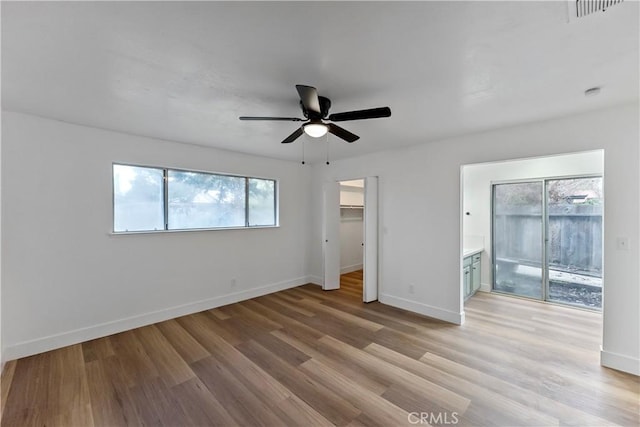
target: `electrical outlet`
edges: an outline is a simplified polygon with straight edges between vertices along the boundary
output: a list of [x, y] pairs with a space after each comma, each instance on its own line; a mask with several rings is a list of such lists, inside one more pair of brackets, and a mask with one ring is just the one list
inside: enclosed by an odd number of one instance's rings
[[409, 286], [409, 292], [410, 294], [414, 294], [415, 290], [414, 284], [412, 282]]
[[621, 250], [628, 251], [629, 249], [629, 238], [627, 237], [617, 237], [616, 242], [617, 250]]

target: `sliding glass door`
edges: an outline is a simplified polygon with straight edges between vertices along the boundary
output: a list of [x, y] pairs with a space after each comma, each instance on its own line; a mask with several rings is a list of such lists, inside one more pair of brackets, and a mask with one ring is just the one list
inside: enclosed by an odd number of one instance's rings
[[546, 180], [547, 196], [547, 237], [548, 279], [547, 300], [584, 307], [601, 309], [602, 300], [602, 219], [603, 211], [602, 178], [598, 177], [560, 179]]
[[543, 183], [540, 181], [499, 184], [493, 186], [493, 243], [494, 265], [494, 290], [511, 294], [539, 299], [543, 298], [543, 209]]
[[603, 208], [602, 179], [598, 177], [579, 177], [581, 178], [554, 179], [494, 184], [492, 197], [493, 263], [493, 291], [600, 310], [602, 302], [602, 218]]

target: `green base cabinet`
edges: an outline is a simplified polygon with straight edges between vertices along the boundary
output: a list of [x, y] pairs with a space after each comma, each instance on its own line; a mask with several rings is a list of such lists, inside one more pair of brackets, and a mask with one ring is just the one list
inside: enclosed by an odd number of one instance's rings
[[463, 258], [463, 287], [465, 299], [469, 298], [472, 295], [480, 288], [481, 282], [481, 254], [479, 253]]

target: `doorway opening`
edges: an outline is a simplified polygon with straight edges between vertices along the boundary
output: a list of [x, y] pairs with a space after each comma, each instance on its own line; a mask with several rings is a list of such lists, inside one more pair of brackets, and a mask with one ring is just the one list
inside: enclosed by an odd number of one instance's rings
[[378, 226], [377, 177], [367, 177], [365, 178], [325, 183], [324, 194], [324, 215], [323, 226], [324, 244], [323, 248], [324, 268], [323, 290], [340, 290], [343, 294], [368, 302], [378, 300]]
[[[477, 291], [492, 292], [530, 298], [582, 308], [601, 310], [604, 279], [602, 268], [602, 244], [604, 237], [602, 218], [604, 199], [602, 188], [604, 176], [604, 150], [466, 165], [462, 166], [462, 202], [461, 221], [462, 227], [461, 258], [461, 305]], [[468, 263], [471, 270], [477, 264], [479, 275], [465, 274]]]
[[340, 288], [342, 292], [361, 299], [363, 294], [364, 278], [364, 209], [365, 205], [364, 196], [364, 179], [340, 181], [340, 223], [339, 227], [340, 249]]

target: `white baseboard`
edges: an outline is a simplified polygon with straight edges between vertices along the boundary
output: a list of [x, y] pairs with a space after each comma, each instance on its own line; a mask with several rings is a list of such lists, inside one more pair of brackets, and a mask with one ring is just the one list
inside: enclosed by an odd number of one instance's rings
[[340, 274], [344, 274], [363, 269], [363, 264], [361, 263], [352, 265], [349, 266], [341, 267]]
[[464, 324], [464, 312], [460, 312], [460, 313], [442, 309], [425, 304], [386, 294], [380, 294], [378, 299], [381, 303], [403, 309], [421, 314], [430, 317], [459, 325]]
[[305, 276], [299, 278], [206, 299], [147, 313], [116, 320], [31, 340], [21, 342], [5, 347], [2, 354], [3, 362], [44, 352], [125, 331], [163, 321], [261, 296], [298, 286], [309, 283], [313, 280], [311, 276]]
[[490, 292], [492, 291], [491, 287], [492, 288], [490, 284], [481, 283], [481, 285], [479, 289], [479, 291], [486, 292]]
[[639, 359], [616, 353], [606, 351], [601, 349], [600, 356], [601, 365], [610, 368], [629, 373], [640, 377], [640, 361]]

